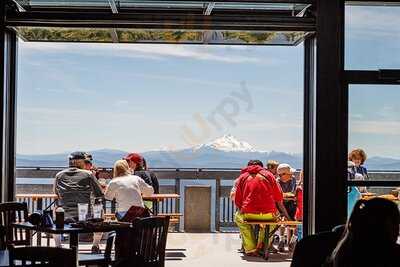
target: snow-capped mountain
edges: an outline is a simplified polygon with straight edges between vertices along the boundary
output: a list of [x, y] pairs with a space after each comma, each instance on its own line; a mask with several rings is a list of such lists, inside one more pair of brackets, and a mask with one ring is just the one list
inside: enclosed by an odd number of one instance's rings
[[[237, 139], [231, 135], [225, 135], [210, 142], [193, 147], [179, 150], [156, 150], [143, 152], [141, 153], [146, 159], [151, 168], [240, 168], [246, 165], [249, 160], [258, 159], [265, 163], [268, 160], [276, 160], [282, 163], [287, 163], [296, 168], [302, 168], [302, 155], [274, 151], [268, 152], [258, 151], [248, 143]], [[17, 155], [17, 166], [38, 167], [64, 167], [68, 164], [67, 159], [68, 153], [58, 153], [60, 154], [42, 155]], [[103, 149], [101, 150], [89, 151], [93, 156], [96, 165], [100, 167], [112, 167], [115, 161], [121, 158], [129, 152], [109, 149]], [[400, 170], [400, 160], [387, 158], [371, 157], [366, 162], [367, 168], [374, 170]]]
[[223, 136], [205, 144], [197, 145], [199, 146], [194, 147], [194, 151], [206, 148], [209, 148], [227, 152], [256, 152], [256, 151], [249, 143], [242, 141], [237, 140], [234, 136], [228, 134]]

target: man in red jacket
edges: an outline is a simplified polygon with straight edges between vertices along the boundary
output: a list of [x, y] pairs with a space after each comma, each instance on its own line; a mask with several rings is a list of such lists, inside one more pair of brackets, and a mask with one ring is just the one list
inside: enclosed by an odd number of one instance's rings
[[[259, 248], [260, 250], [264, 242], [260, 237], [257, 245], [257, 240], [252, 229], [251, 225], [245, 223], [245, 221], [273, 221], [277, 220], [279, 214], [277, 206], [281, 209], [285, 216], [288, 216], [286, 211], [283, 207], [283, 194], [281, 188], [277, 183], [273, 174], [262, 167], [262, 161], [254, 160], [249, 162], [248, 166], [242, 170], [236, 184], [237, 186], [234, 199], [239, 211], [235, 214], [235, 221], [238, 226], [241, 233], [244, 250], [247, 255], [256, 256]], [[260, 229], [259, 237], [263, 236], [265, 229]]]

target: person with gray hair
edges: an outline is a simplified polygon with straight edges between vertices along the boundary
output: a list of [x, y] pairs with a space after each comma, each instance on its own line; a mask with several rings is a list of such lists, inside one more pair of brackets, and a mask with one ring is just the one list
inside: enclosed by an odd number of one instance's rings
[[[58, 198], [57, 206], [64, 209], [66, 220], [72, 221], [76, 221], [78, 217], [78, 212], [77, 203], [90, 203], [91, 197], [98, 198], [103, 198], [104, 196], [100, 185], [91, 171], [85, 170], [86, 161], [89, 159], [89, 153], [78, 151], [70, 154], [68, 158], [69, 162], [69, 168], [63, 170], [55, 175], [54, 192]], [[95, 233], [93, 238], [92, 253], [100, 253], [99, 244], [103, 233]], [[61, 239], [59, 235], [55, 235], [54, 238], [57, 247], [61, 247]]]

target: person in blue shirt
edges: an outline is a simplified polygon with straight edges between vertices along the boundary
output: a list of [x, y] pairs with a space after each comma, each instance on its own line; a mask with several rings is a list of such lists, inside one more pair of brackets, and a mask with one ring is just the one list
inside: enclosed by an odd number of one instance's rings
[[[359, 180], [368, 180], [368, 173], [367, 168], [362, 165], [366, 162], [367, 156], [364, 150], [357, 148], [359, 149], [354, 149], [349, 153], [348, 160], [352, 162], [354, 164], [352, 168], [351, 169], [352, 174], [350, 175], [350, 179]], [[358, 188], [361, 193], [366, 193], [368, 192], [366, 188], [367, 187], [360, 187]]]

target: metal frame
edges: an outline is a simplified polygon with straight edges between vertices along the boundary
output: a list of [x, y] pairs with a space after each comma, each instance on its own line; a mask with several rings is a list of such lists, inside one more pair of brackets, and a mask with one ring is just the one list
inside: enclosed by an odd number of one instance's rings
[[146, 29], [150, 28], [157, 29], [182, 29], [205, 30], [227, 30], [272, 31], [304, 31], [309, 32], [315, 31], [315, 19], [305, 17], [275, 17], [259, 16], [237, 15], [208, 15], [210, 16], [185, 14], [186, 15], [157, 13], [149, 14], [144, 13], [128, 14], [123, 13], [113, 14], [108, 12], [104, 13], [96, 13], [78, 12], [70, 13], [58, 12], [44, 13], [34, 12], [32, 13], [20, 13], [8, 14], [6, 18], [6, 24], [10, 27], [27, 26], [36, 27], [75, 27], [98, 28], [139, 28]]
[[[366, 84], [395, 85], [400, 85], [400, 70], [376, 70], [378, 71], [370, 70], [345, 70], [345, 82], [343, 88], [344, 91], [349, 92], [349, 86], [352, 84]], [[400, 181], [392, 180], [379, 180], [351, 181], [349, 180], [346, 182], [347, 186], [356, 186], [379, 187], [400, 187]]]
[[0, 153], [0, 166], [1, 170], [0, 193], [0, 201], [11, 201], [14, 199], [15, 191], [15, 166], [16, 144], [15, 140], [16, 126], [16, 83], [17, 79], [16, 75], [17, 71], [17, 38], [15, 32], [7, 29], [5, 24], [4, 17], [6, 10], [4, 0], [0, 4], [0, 12], [1, 17], [0, 34], [0, 102], [1, 106], [0, 117], [0, 138], [2, 146]]
[[303, 231], [305, 236], [312, 232], [312, 222], [314, 221], [314, 217], [310, 211], [314, 210], [315, 205], [313, 196], [315, 182], [314, 184], [312, 177], [315, 177], [315, 171], [312, 163], [314, 162], [315, 152], [314, 140], [315, 136], [314, 125], [315, 121], [314, 117], [315, 95], [315, 56], [316, 40], [314, 36], [304, 41], [304, 93], [303, 136], [303, 174], [304, 196], [304, 209], [303, 214], [305, 214], [303, 221], [304, 229]]

